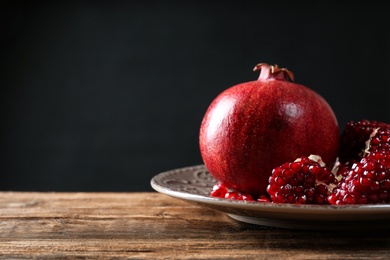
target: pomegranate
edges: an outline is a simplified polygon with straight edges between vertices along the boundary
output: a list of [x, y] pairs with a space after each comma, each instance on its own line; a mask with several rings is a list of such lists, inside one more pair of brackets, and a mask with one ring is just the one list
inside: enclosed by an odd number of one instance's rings
[[340, 161], [336, 169], [336, 173], [340, 178], [337, 186], [328, 197], [327, 199], [330, 204], [340, 205], [347, 204], [381, 204], [390, 202], [390, 125], [383, 122], [368, 120], [364, 119], [356, 122], [352, 121], [348, 122], [341, 136], [339, 157]]
[[338, 122], [332, 109], [326, 101], [317, 93], [302, 85], [294, 83], [294, 77], [292, 72], [286, 69], [262, 63], [255, 66], [254, 71], [261, 71], [258, 80], [243, 83], [230, 87], [218, 95], [212, 102], [206, 112], [200, 126], [199, 142], [201, 155], [205, 165], [213, 177], [225, 187], [256, 196], [266, 193], [269, 178], [274, 168], [288, 161], [293, 161], [297, 158], [314, 154], [321, 156], [324, 162], [329, 165], [333, 164], [337, 155], [339, 140], [339, 133]]
[[345, 172], [337, 187], [333, 191], [327, 198], [330, 204], [340, 205], [347, 204], [384, 204], [390, 202], [390, 167], [390, 154], [389, 150], [382, 150], [373, 152], [362, 158], [360, 161], [353, 164], [350, 169]]
[[267, 191], [273, 202], [278, 203], [309, 204], [328, 204], [327, 198], [336, 186], [337, 180], [335, 177], [322, 161], [321, 157], [315, 155], [311, 155], [308, 157], [299, 158], [293, 162], [287, 162], [280, 166], [273, 169], [271, 177], [269, 179], [269, 184], [267, 188]]

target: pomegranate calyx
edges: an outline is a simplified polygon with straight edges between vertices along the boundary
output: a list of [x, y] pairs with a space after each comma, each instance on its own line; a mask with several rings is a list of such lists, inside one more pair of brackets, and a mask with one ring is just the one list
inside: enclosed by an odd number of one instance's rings
[[261, 71], [258, 80], [268, 80], [273, 79], [291, 81], [289, 82], [294, 82], [294, 75], [292, 72], [285, 68], [279, 68], [277, 64], [273, 65], [269, 65], [266, 63], [259, 63], [254, 67], [253, 71]]

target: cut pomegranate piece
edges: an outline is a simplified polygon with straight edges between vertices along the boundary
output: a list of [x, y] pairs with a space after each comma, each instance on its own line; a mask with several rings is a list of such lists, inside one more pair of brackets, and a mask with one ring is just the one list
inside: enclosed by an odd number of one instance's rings
[[320, 156], [312, 156], [300, 158], [293, 162], [288, 162], [280, 166], [273, 169], [271, 177], [269, 179], [269, 184], [267, 188], [267, 191], [270, 196], [272, 201], [276, 203], [309, 204], [328, 204], [327, 197], [336, 185], [337, 182], [334, 176], [321, 160]]
[[390, 151], [377, 151], [367, 155], [358, 162], [353, 164], [350, 170], [346, 171], [343, 177], [336, 188], [333, 191], [327, 198], [330, 204], [338, 205], [351, 204], [368, 204], [389, 203], [390, 183], [390, 168], [388, 167], [390, 164]]

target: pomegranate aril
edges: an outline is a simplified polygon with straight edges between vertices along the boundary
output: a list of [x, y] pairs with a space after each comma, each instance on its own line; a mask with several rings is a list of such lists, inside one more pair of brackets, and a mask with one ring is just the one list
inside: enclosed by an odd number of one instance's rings
[[306, 204], [307, 200], [306, 195], [301, 194], [303, 195], [298, 195], [296, 199], [296, 203], [299, 204]]
[[355, 204], [357, 203], [357, 199], [355, 195], [352, 193], [350, 194], [348, 194], [343, 197], [343, 199], [342, 199], [345, 204]]
[[315, 197], [315, 204], [327, 204], [327, 195], [319, 194], [319, 195]]
[[278, 185], [282, 186], [286, 184], [286, 178], [284, 177], [277, 177], [276, 176], [275, 181]]
[[233, 190], [231, 191], [222, 184], [220, 183], [214, 185], [212, 190], [209, 194], [213, 197], [229, 199], [235, 200], [254, 201], [253, 197], [249, 194], [236, 191]]
[[381, 180], [380, 183], [380, 187], [385, 190], [390, 190], [390, 179], [384, 179], [386, 180]]
[[221, 184], [217, 184], [213, 186], [213, 190], [210, 193], [211, 196], [220, 198], [224, 198], [226, 194], [228, 191], [228, 189], [224, 186]]
[[253, 197], [249, 194], [241, 194], [241, 195], [240, 199], [246, 201], [253, 201]]
[[257, 198], [258, 203], [259, 202], [271, 202], [271, 201], [268, 195], [262, 194]]
[[294, 173], [298, 172], [301, 168], [302, 167], [301, 163], [297, 162], [294, 162], [290, 164], [290, 168]]
[[232, 192], [228, 192], [225, 194], [225, 198], [227, 199], [231, 199], [238, 200], [240, 199], [239, 193], [236, 191], [230, 191]]
[[318, 165], [312, 165], [309, 167], [309, 171], [314, 174], [318, 175], [321, 171], [322, 170], [320, 166]]
[[288, 194], [286, 195], [285, 196], [285, 202], [288, 203], [295, 203], [296, 201], [296, 196], [295, 196], [292, 194]]
[[359, 179], [361, 185], [367, 187], [368, 187], [372, 184], [371, 181], [372, 183], [371, 179], [370, 179], [366, 177], [362, 177], [361, 179], [360, 177], [360, 181]]

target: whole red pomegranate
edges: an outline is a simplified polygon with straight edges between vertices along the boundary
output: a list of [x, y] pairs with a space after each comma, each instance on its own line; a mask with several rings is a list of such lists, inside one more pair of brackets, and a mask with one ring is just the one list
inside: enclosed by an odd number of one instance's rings
[[318, 94], [305, 86], [293, 83], [294, 78], [293, 73], [276, 65], [272, 66], [263, 63], [255, 66], [254, 71], [261, 70], [258, 80], [242, 83], [232, 87], [219, 94], [209, 107], [201, 123], [199, 140], [201, 155], [205, 165], [214, 178], [228, 188], [254, 195], [265, 193], [269, 178], [274, 168], [288, 161], [293, 161], [297, 158], [314, 154], [319, 155], [327, 165], [332, 165], [336, 158], [339, 140], [339, 133], [338, 122], [332, 109], [326, 101]]

